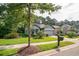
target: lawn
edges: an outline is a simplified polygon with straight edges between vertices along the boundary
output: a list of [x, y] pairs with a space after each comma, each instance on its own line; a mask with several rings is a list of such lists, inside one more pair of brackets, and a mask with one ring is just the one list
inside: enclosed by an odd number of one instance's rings
[[[79, 36], [77, 36], [72, 38], [70, 39], [74, 39], [79, 38]], [[66, 35], [63, 37], [68, 38], [70, 38]]]
[[[44, 51], [54, 49], [57, 47], [57, 43], [53, 43], [49, 44], [45, 44], [37, 45], [37, 47], [41, 50], [39, 51]], [[16, 54], [18, 50], [19, 49], [8, 49], [4, 50], [0, 50], [0, 56], [7, 56], [16, 55]], [[60, 47], [67, 46], [68, 45], [75, 44], [73, 42], [65, 41], [64, 41], [60, 43]]]
[[[0, 39], [0, 45], [10, 45], [19, 44], [28, 43], [28, 38], [18, 38], [16, 39]], [[35, 39], [31, 38], [31, 43], [42, 42], [55, 41], [56, 39], [57, 38], [49, 37], [45, 37], [42, 39]]]
[[[48, 44], [38, 45], [38, 46], [40, 49], [40, 51], [44, 51], [57, 48], [57, 43], [50, 43], [52, 44]], [[67, 46], [68, 45], [75, 44], [73, 42], [65, 41], [61, 42], [60, 43], [60, 47]]]
[[15, 55], [17, 53], [18, 49], [7, 49], [5, 50], [0, 50], [0, 56], [8, 56]]

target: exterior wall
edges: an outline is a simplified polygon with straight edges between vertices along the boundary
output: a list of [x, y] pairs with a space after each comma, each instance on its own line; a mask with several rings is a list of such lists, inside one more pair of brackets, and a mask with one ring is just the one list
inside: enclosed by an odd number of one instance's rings
[[52, 27], [48, 26], [44, 29], [44, 33], [50, 36], [54, 35], [53, 29], [54, 30]]
[[58, 31], [59, 33], [60, 29], [61, 28], [55, 28], [53, 32], [54, 32], [54, 35], [56, 35]]
[[[55, 32], [55, 29], [48, 25], [46, 25], [44, 29], [44, 34], [48, 34], [46, 35], [50, 36], [57, 34], [55, 33], [57, 30]], [[38, 28], [40, 27], [35, 26], [33, 28], [32, 34], [35, 34], [35, 36], [40, 29]]]
[[63, 25], [61, 28], [63, 32], [63, 34], [66, 34], [71, 28], [71, 26], [67, 25]]
[[44, 33], [48, 35], [48, 36], [52, 36], [53, 34], [53, 30], [44, 30]]

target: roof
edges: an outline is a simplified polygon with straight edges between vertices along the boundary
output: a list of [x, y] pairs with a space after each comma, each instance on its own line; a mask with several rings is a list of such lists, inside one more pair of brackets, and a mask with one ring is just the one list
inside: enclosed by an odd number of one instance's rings
[[32, 29], [40, 29], [36, 26], [33, 26]]
[[59, 28], [61, 27], [58, 26], [53, 26], [54, 29]]
[[46, 25], [45, 28], [45, 30], [54, 30], [54, 28], [49, 25]]
[[61, 26], [65, 27], [71, 27], [71, 26], [67, 24], [65, 24]]
[[40, 28], [45, 28], [45, 25], [43, 24], [36, 24], [35, 26], [39, 27]]

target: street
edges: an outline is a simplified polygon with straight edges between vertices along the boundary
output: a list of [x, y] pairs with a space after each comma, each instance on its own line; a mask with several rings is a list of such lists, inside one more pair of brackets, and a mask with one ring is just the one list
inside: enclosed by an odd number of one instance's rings
[[79, 47], [76, 47], [65, 51], [60, 52], [56, 54], [50, 56], [79, 56]]

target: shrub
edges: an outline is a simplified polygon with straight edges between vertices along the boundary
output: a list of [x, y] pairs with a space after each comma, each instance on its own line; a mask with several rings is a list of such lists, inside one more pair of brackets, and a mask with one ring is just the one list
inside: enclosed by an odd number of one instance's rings
[[46, 37], [48, 37], [48, 34], [45, 34]]
[[7, 39], [18, 38], [19, 36], [19, 34], [15, 32], [11, 32], [13, 33], [10, 33], [4, 36], [6, 37], [3, 37]]
[[7, 34], [11, 32], [11, 31], [9, 27], [10, 26], [2, 26], [0, 23], [0, 38], [2, 38]]
[[43, 31], [39, 31], [35, 37], [37, 39], [42, 39], [44, 36], [44, 32]]
[[76, 33], [74, 32], [68, 32], [67, 35], [69, 38], [72, 38], [76, 36]]
[[28, 37], [28, 34], [24, 33], [19, 33], [19, 36], [24, 37]]

